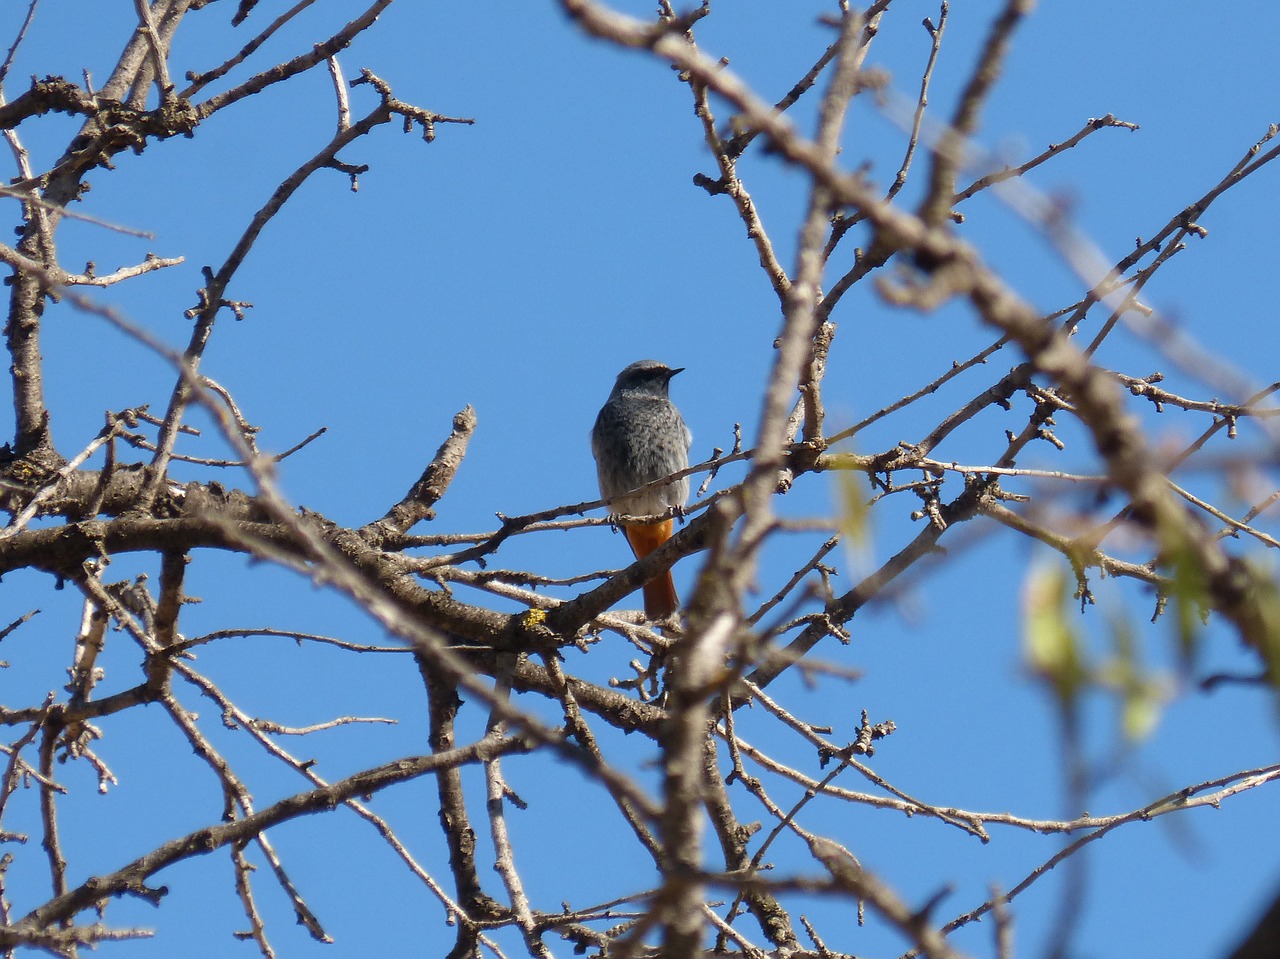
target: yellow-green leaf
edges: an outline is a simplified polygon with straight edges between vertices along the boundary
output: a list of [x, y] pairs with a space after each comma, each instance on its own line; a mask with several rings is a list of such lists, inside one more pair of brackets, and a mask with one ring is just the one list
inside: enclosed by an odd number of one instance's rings
[[1043, 565], [1032, 570], [1024, 587], [1023, 619], [1024, 649], [1030, 670], [1049, 683], [1062, 703], [1067, 706], [1076, 698], [1086, 678], [1078, 636], [1070, 618], [1072, 586], [1061, 565]]

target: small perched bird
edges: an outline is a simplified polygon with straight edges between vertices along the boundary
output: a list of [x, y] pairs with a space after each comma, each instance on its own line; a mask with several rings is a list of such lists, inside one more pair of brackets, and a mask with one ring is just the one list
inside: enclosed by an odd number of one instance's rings
[[[655, 516], [686, 505], [689, 489], [687, 476], [638, 493], [637, 489], [686, 468], [692, 436], [668, 394], [669, 380], [683, 369], [673, 369], [655, 360], [640, 360], [620, 371], [610, 396], [598, 414], [591, 436], [601, 493], [614, 515]], [[643, 559], [672, 536], [673, 519], [622, 525], [637, 559]], [[643, 586], [645, 615], [653, 620], [665, 617], [676, 611], [679, 603], [669, 569]]]

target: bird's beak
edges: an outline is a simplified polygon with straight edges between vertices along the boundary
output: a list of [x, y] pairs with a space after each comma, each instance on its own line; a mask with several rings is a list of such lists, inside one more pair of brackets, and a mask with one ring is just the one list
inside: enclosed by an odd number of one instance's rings
[[677, 368], [668, 370], [668, 380], [684, 370], [686, 368]]

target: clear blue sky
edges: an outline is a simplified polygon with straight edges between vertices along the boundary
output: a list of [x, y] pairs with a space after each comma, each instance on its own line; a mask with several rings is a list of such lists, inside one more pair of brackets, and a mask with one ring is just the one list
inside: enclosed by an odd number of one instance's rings
[[[233, 391], [267, 449], [283, 450], [323, 425], [329, 433], [281, 466], [281, 483], [294, 501], [351, 526], [379, 517], [413, 482], [464, 404], [476, 407], [480, 428], [431, 532], [492, 530], [496, 510], [511, 516], [597, 496], [587, 432], [620, 367], [645, 356], [688, 368], [672, 384], [701, 458], [754, 430], [780, 309], [730, 203], [693, 187], [693, 174], [714, 172], [685, 86], [661, 63], [583, 39], [552, 3], [428, 4], [404, 0], [339, 58], [349, 79], [365, 66], [389, 81], [400, 98], [477, 124], [441, 127], [430, 146], [388, 124], [344, 152], [344, 161], [371, 165], [354, 194], [338, 171], [317, 174], [267, 229], [228, 295], [255, 304], [244, 322], [221, 318], [202, 371]], [[1280, 5], [1262, 0], [1213, 7], [1176, 0], [1165, 4], [1043, 3], [1018, 33], [1005, 75], [984, 116], [979, 143], [1017, 163], [1109, 112], [1142, 128], [1104, 130], [1034, 174], [1036, 188], [1067, 198], [1080, 227], [1114, 260], [1212, 186], [1275, 121]], [[856, 685], [779, 683], [777, 695], [850, 739], [861, 709], [899, 725], [872, 764], [893, 785], [935, 804], [1056, 819], [1064, 811], [1060, 743], [1050, 702], [1020, 668], [1019, 594], [1028, 567], [1045, 556], [1009, 533], [975, 524], [953, 540], [954, 559], [853, 621], [853, 645], [821, 652], [864, 675]], [[153, 252], [187, 262], [100, 295], [169, 344], [183, 345], [202, 265], [218, 266], [274, 185], [327, 142], [336, 119], [329, 75], [316, 70], [207, 121], [194, 140], [171, 139], [94, 174], [83, 212], [156, 235], [145, 241], [70, 222], [59, 232], [62, 264], [108, 270]], [[1094, 845], [1078, 956], [1219, 956], [1280, 884], [1274, 787], [1233, 797], [1221, 807], [1130, 826]], [[297, 649], [286, 640], [239, 639], [208, 647], [198, 662], [253, 714], [299, 726], [341, 713], [398, 717], [396, 728], [349, 727], [286, 743], [331, 778], [426, 748], [421, 686], [409, 657]], [[439, 908], [362, 822], [342, 813], [273, 833], [290, 872], [338, 943], [323, 948], [305, 936], [264, 868], [255, 881], [280, 956], [441, 955], [453, 940]], [[1199, 221], [1210, 231], [1161, 272], [1146, 298], [1257, 383], [1275, 380], [1274, 284], [1280, 168], [1263, 169]], [[122, 782], [100, 799], [85, 767], [59, 767], [71, 789], [62, 834], [76, 870], [110, 871], [170, 834], [218, 820], [218, 787], [153, 708], [106, 722], [100, 750]], [[933, 821], [832, 803], [814, 808], [809, 824], [829, 830], [916, 904], [953, 885], [934, 915], [944, 920], [1021, 881], [1059, 842], [995, 826], [988, 846]], [[583, 904], [645, 884], [646, 863], [592, 806], [601, 794], [562, 766], [509, 762], [507, 778], [532, 807], [511, 817], [536, 905]], [[1088, 806], [1095, 815], [1133, 809], [1171, 790], [1276, 760], [1275, 699], [1230, 688], [1209, 696], [1184, 689], [1149, 742], [1117, 764]], [[993, 337], [959, 308], [927, 316], [890, 310], [867, 290], [842, 304], [826, 395], [833, 430], [891, 402], [983, 348]], [[94, 319], [62, 306], [49, 309], [44, 342], [50, 405], [62, 453], [72, 455], [102, 428], [102, 410], [166, 402], [173, 375], [163, 362]], [[286, 572], [250, 566], [241, 557], [199, 554], [191, 569], [183, 633], [272, 625], [381, 644], [374, 621]], [[774, 101], [804, 73], [831, 36], [816, 19], [835, 3], [720, 0], [698, 30], [700, 43]], [[229, 933], [245, 926], [224, 855], [159, 875], [171, 893], [161, 911], [127, 900], [109, 908], [108, 922], [159, 926], [156, 939], [101, 949], [132, 956], [252, 954]], [[45, 612], [0, 645], [4, 705], [24, 705], [61, 686], [80, 606], [39, 576], [15, 575], [0, 589], [0, 625], [38, 605]], [[31, 74], [104, 79], [133, 24], [93, 0], [45, 1], [6, 85], [12, 100]], [[1079, 285], [1038, 236], [990, 198], [966, 203], [964, 232], [1022, 295], [1048, 313], [1079, 298]], [[623, 538], [594, 528], [512, 541], [495, 564], [567, 576], [627, 561]], [[936, 4], [895, 0], [868, 60], [914, 97]], [[1021, 358], [1003, 352], [941, 393], [858, 438], [859, 453], [914, 440]], [[216, 66], [284, 5], [264, 1], [248, 25], [232, 31], [226, 2], [191, 15], [174, 50], [175, 74]], [[390, 789], [373, 801], [432, 874], [449, 883], [429, 782]], [[755, 153], [742, 172], [789, 269], [805, 182]], [[998, 4], [954, 3], [931, 101], [946, 116]], [[1100, 649], [1123, 610], [1153, 664], [1169, 666], [1170, 628], [1148, 625], [1150, 598], [1102, 583], [1103, 604], [1078, 622]], [[900, 133], [867, 103], [853, 110], [843, 158], [886, 184], [898, 166]], [[181, 693], [222, 749], [249, 768], [259, 807], [304, 787], [219, 726], [215, 711], [189, 688]], [[272, 40], [248, 64], [260, 70], [329, 35], [355, 8], [328, 0]], [[902, 944], [823, 904], [808, 909], [833, 947], [868, 956], [897, 956]], [[1214, 396], [1136, 336], [1119, 334], [1098, 361], [1136, 376], [1163, 369], [1188, 396]], [[1015, 903], [1019, 956], [1038, 955], [1057, 909], [1061, 877], [1049, 877]], [[1025, 421], [1022, 408], [1003, 424], [959, 432], [938, 457], [980, 463]], [[43, 897], [48, 876], [34, 838], [8, 875], [17, 914]], [[877, 564], [916, 533], [900, 496], [874, 511]], [[810, 477], [778, 505], [788, 516], [830, 516], [836, 497], [829, 477]], [[39, 169], [53, 161], [76, 124], [52, 115], [22, 133]], [[1020, 465], [1091, 470], [1088, 443], [1064, 425], [1068, 450], [1034, 449]], [[135, 649], [113, 633], [103, 694], [136, 682]], [[1203, 670], [1252, 668], [1231, 637], [1210, 629]], [[813, 546], [807, 539], [770, 555], [760, 577], [767, 596]], [[1108, 703], [1090, 709], [1089, 754], [1104, 761], [1118, 741]], [[1172, 410], [1151, 422], [1164, 442], [1187, 442], [1208, 421]], [[989, 921], [955, 936], [970, 954], [991, 954]], [[599, 650], [599, 675], [624, 670], [629, 651], [615, 641]], [[0, 45], [7, 47], [27, 6], [12, 0], [0, 12]], [[742, 722], [779, 751], [800, 748], [750, 714]], [[1245, 427], [1231, 453], [1265, 450], [1263, 434]], [[375, 102], [362, 87], [350, 94], [356, 117]], [[696, 557], [676, 569], [685, 593], [698, 569]], [[186, 447], [187, 453], [221, 456], [216, 438]], [[119, 579], [144, 568], [122, 557], [110, 570]], [[177, 465], [184, 480], [208, 472]]]

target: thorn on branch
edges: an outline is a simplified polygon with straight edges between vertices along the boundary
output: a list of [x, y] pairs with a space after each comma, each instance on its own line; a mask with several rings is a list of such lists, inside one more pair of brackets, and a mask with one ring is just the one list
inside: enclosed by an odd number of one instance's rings
[[729, 192], [729, 185], [723, 177], [714, 179], [702, 173], [696, 173], [692, 181], [694, 185], [704, 189], [711, 196], [724, 195]]
[[[212, 269], [205, 265], [201, 271], [207, 285], [197, 291], [198, 301], [195, 306], [184, 311], [184, 316], [188, 319], [194, 319], [210, 310], [212, 305], [209, 295], [209, 287], [213, 285], [215, 279]], [[223, 299], [219, 299], [217, 306], [218, 310], [225, 307], [232, 311], [237, 321], [245, 319], [245, 311], [253, 306], [253, 302]]]
[[1064, 442], [1057, 438], [1055, 434], [1050, 430], [1043, 428], [1036, 430], [1036, 438], [1049, 442], [1053, 446], [1060, 451], [1064, 451], [1065, 447]]
[[238, 26], [245, 21], [259, 0], [241, 0], [237, 10], [232, 20], [232, 26]]
[[436, 135], [435, 128], [436, 123], [455, 123], [472, 125], [476, 122], [474, 118], [463, 118], [451, 117], [435, 113], [399, 100], [393, 96], [390, 85], [367, 69], [362, 69], [360, 77], [350, 81], [350, 87], [366, 84], [372, 85], [382, 98], [384, 107], [393, 114], [398, 114], [404, 118], [404, 132], [410, 132], [415, 124], [422, 127], [424, 141], [429, 143], [434, 141]]
[[359, 192], [358, 176], [365, 173], [369, 170], [369, 164], [364, 164], [356, 165], [345, 163], [334, 158], [325, 165], [346, 174], [350, 177], [352, 192]]
[[41, 612], [39, 609], [33, 609], [12, 622], [1, 630], [0, 628], [0, 640], [2, 640], [19, 627]]
[[650, 46], [663, 36], [669, 34], [688, 33], [694, 24], [710, 13], [710, 0], [703, 0], [701, 6], [685, 14], [676, 14], [669, 3], [661, 3], [659, 9], [659, 16], [655, 25], [649, 28], [650, 36], [648, 42]]
[[1140, 125], [1132, 122], [1119, 120], [1112, 114], [1108, 113], [1104, 117], [1098, 118], [1091, 118], [1087, 121], [1089, 126], [1094, 129], [1100, 129], [1106, 127], [1121, 127], [1132, 131], [1136, 131], [1140, 129]]
[[[147, 885], [140, 879], [130, 879], [126, 883], [122, 891], [145, 900], [154, 906], [158, 907], [163, 897], [167, 895], [169, 891], [167, 886], [151, 887]], [[84, 885], [89, 886], [89, 880]]]
[[860, 755], [873, 756], [875, 752], [874, 742], [890, 735], [896, 731], [896, 725], [892, 720], [870, 725], [867, 711], [864, 708], [861, 712], [860, 728], [854, 741], [838, 753], [834, 753], [825, 748], [819, 748], [819, 768], [825, 768], [831, 759], [838, 757], [847, 759], [855, 754]]

